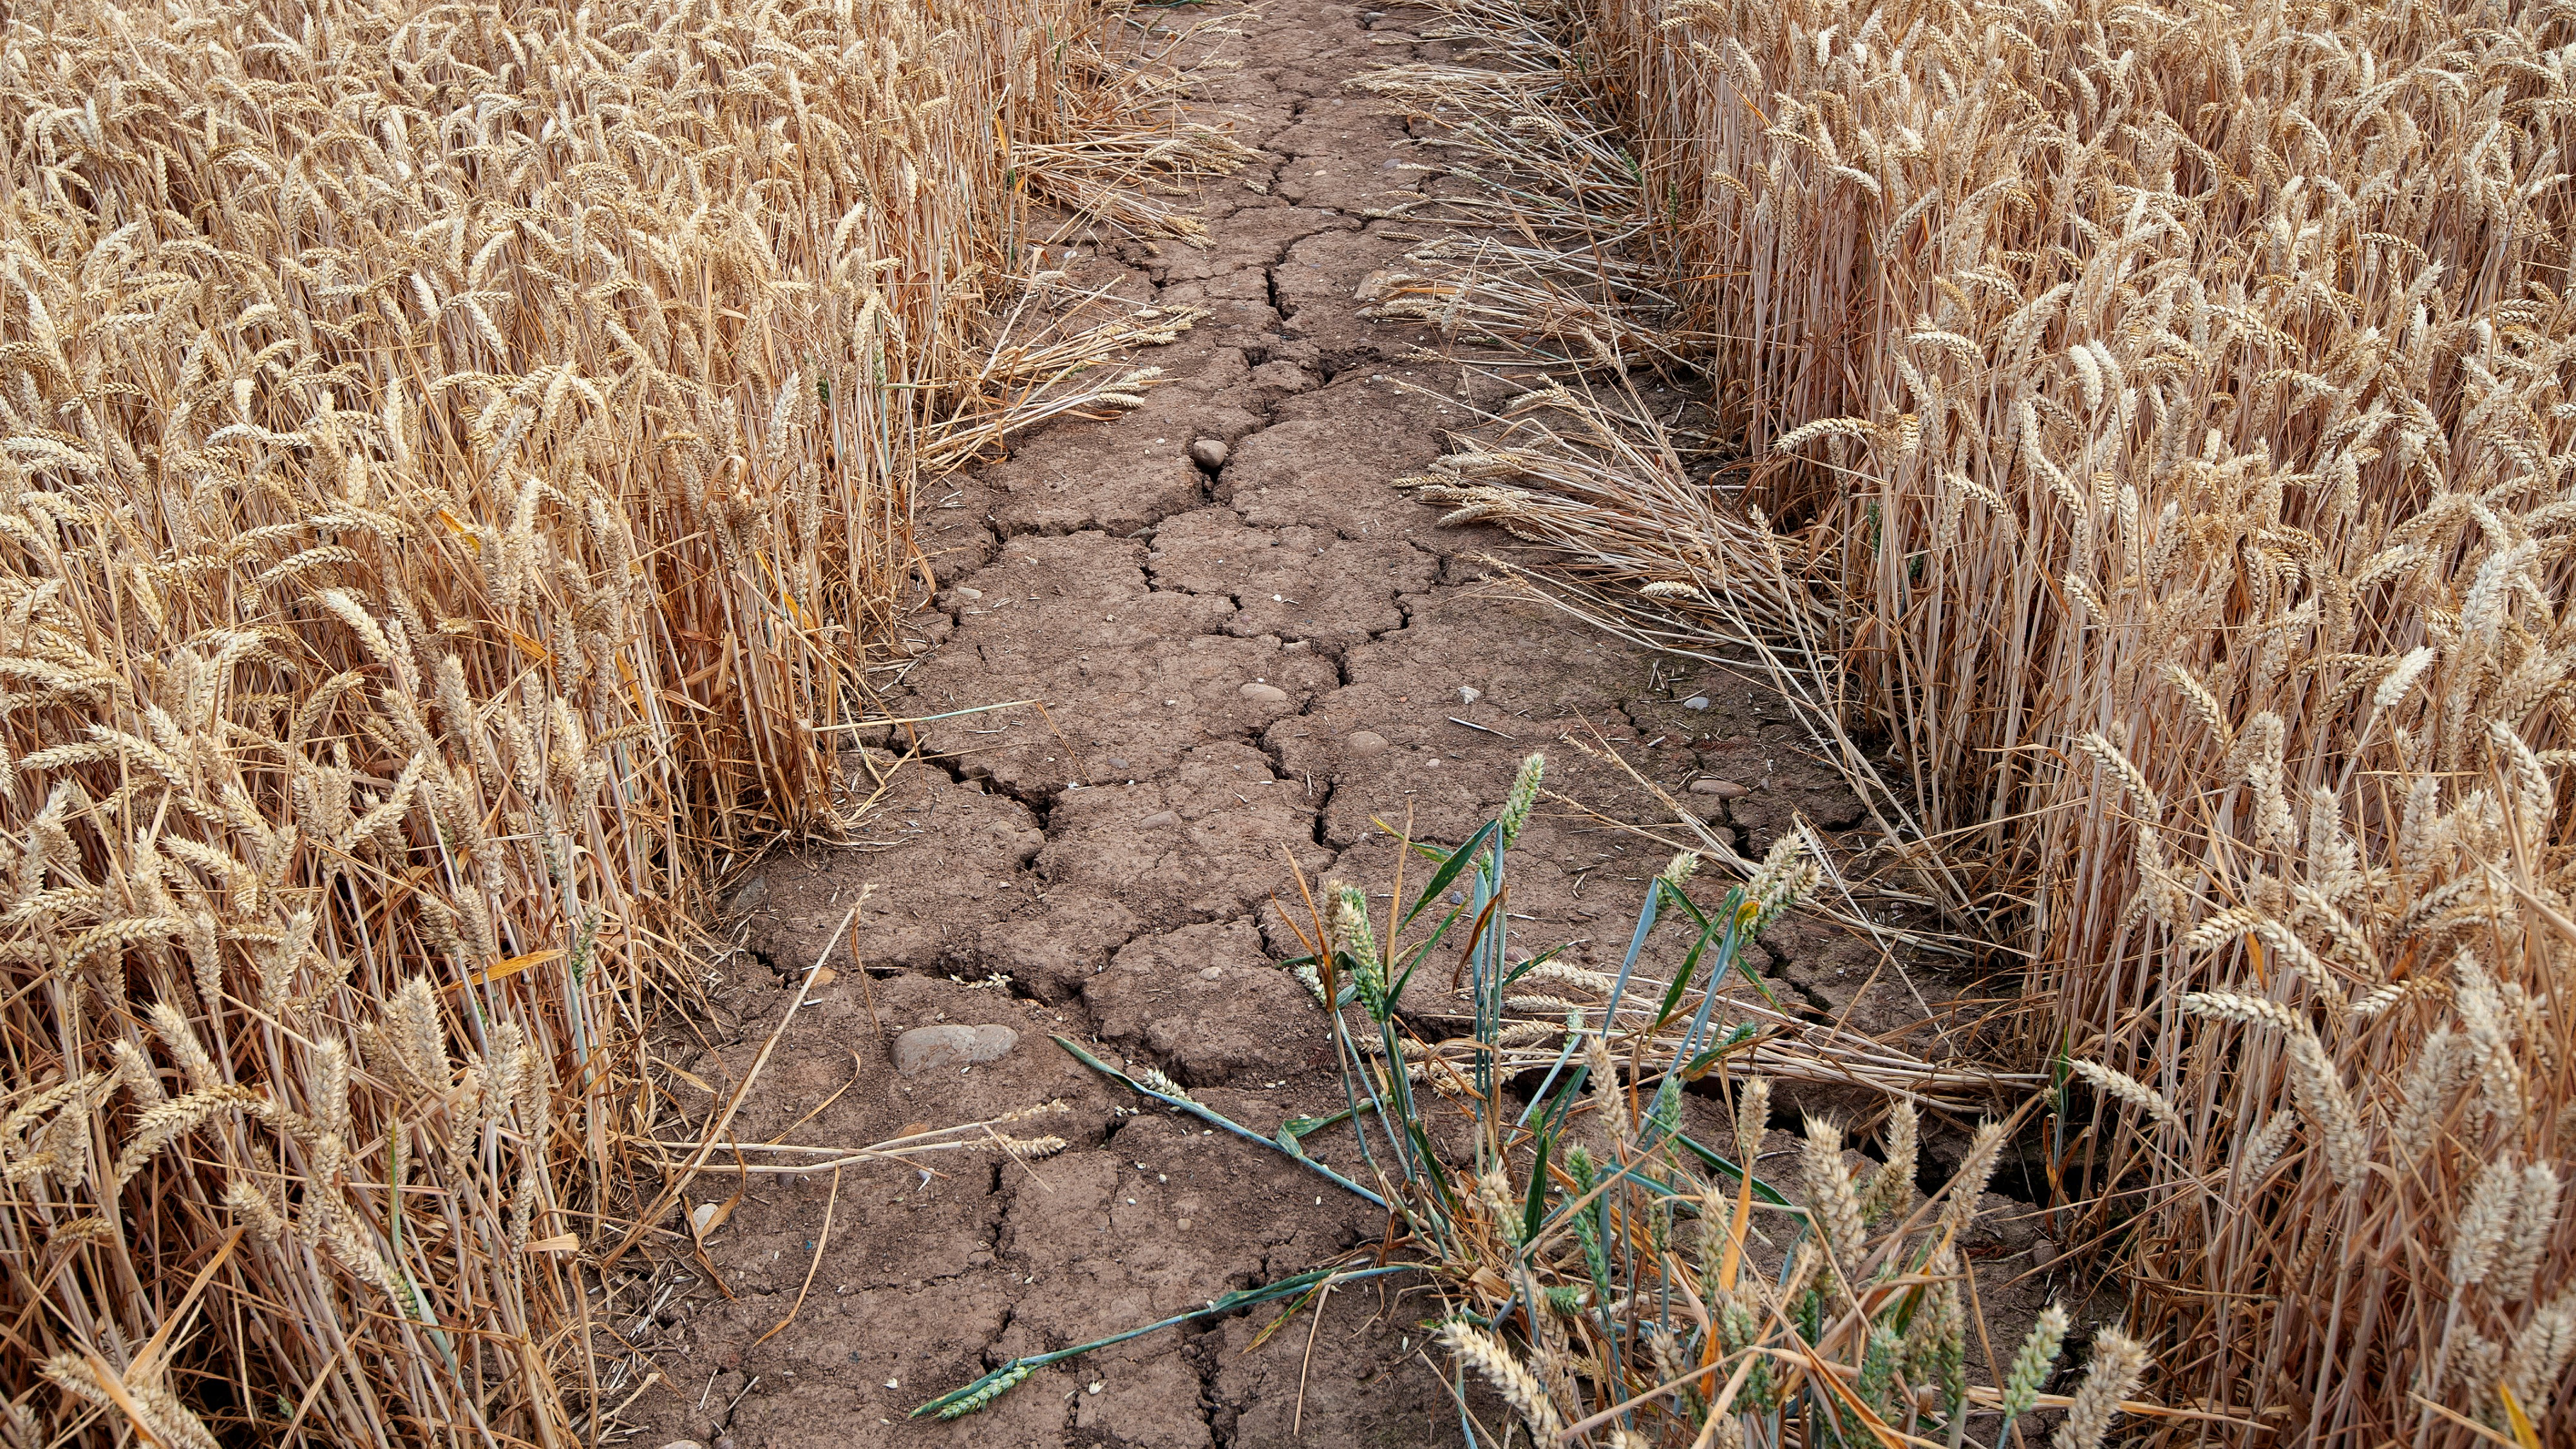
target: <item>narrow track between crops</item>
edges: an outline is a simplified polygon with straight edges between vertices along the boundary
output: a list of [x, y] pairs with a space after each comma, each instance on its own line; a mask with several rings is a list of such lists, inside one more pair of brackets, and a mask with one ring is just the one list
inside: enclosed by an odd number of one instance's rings
[[[1005, 1130], [1068, 1139], [1061, 1154], [1023, 1163], [986, 1150], [800, 1177], [739, 1176], [728, 1152], [686, 1194], [694, 1210], [739, 1196], [707, 1239], [705, 1273], [628, 1330], [664, 1376], [626, 1411], [642, 1445], [1112, 1444], [1172, 1448], [1459, 1443], [1457, 1406], [1423, 1356], [1426, 1300], [1367, 1284], [1250, 1352], [1263, 1313], [1142, 1340], [1052, 1368], [957, 1423], [910, 1423], [908, 1409], [1009, 1359], [1151, 1321], [1375, 1240], [1384, 1217], [1260, 1150], [1114, 1094], [1048, 1039], [1058, 1033], [1163, 1071], [1256, 1130], [1341, 1102], [1321, 1012], [1277, 961], [1300, 950], [1277, 903], [1299, 899], [1290, 867], [1385, 890], [1396, 851], [1373, 819], [1453, 842], [1496, 809], [1523, 755], [1547, 748], [1553, 785], [1598, 813], [1544, 805], [1518, 853], [1510, 905], [1514, 942], [1572, 941], [1570, 960], [1615, 963], [1658, 849], [1611, 826], [1664, 813], [1630, 778], [1557, 742], [1598, 736], [1757, 855], [1797, 813], [1831, 833], [1858, 825], [1861, 810], [1776, 701], [1629, 647], [1482, 580], [1478, 556], [1512, 543], [1488, 528], [1446, 528], [1389, 482], [1424, 471], [1465, 416], [1459, 370], [1415, 361], [1429, 337], [1361, 318], [1368, 281], [1422, 235], [1370, 211], [1441, 184], [1406, 118], [1344, 84], [1375, 65], [1438, 56], [1412, 11], [1281, 0], [1169, 12], [1212, 27], [1203, 95], [1259, 160], [1203, 189], [1208, 246], [1081, 238], [1062, 262], [1075, 282], [1203, 316], [1178, 342], [1134, 359], [1164, 371], [1142, 407], [1114, 421], [1057, 424], [921, 508], [925, 543], [942, 583], [896, 703], [910, 716], [1034, 698], [1030, 707], [941, 719], [850, 762], [891, 782], [859, 845], [776, 860], [731, 896], [721, 926], [745, 947], [710, 990], [721, 1018], [669, 1046], [678, 1111], [702, 1126], [732, 1093], [818, 958], [834, 970], [781, 1037], [729, 1133], [742, 1142], [866, 1143], [1061, 1099], [1070, 1108]], [[1874, 1031], [1922, 1013], [1865, 949], [1789, 924], [1768, 946], [1809, 1009]], [[1783, 1092], [1782, 1112], [1837, 1103], [1831, 1088]]]

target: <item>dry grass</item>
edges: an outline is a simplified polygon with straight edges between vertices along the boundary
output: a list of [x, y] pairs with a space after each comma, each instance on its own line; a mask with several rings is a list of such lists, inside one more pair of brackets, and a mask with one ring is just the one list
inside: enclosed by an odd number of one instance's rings
[[[1641, 636], [1699, 646], [1799, 641], [1728, 597], [1736, 577], [1799, 578], [1834, 620], [1804, 661], [1850, 689], [1810, 688], [1819, 723], [1884, 730], [1912, 774], [1879, 797], [1927, 896], [1986, 921], [2034, 963], [2033, 1051], [2101, 1060], [2100, 1114], [2069, 1111], [2056, 1164], [2079, 1226], [2130, 1271], [2166, 1395], [2261, 1418], [2274, 1442], [2475, 1443], [2462, 1417], [2531, 1443], [2568, 1434], [2576, 1265], [2557, 1184], [2576, 1135], [2576, 912], [2561, 771], [2571, 757], [2568, 479], [2576, 442], [2565, 159], [2576, 146], [2570, 12], [2544, 4], [2201, 6], [1596, 0], [1569, 8], [1585, 81], [1640, 141], [1626, 205], [1662, 261], [1742, 470], [1594, 485], [1583, 509], [1549, 508], [1550, 479], [1512, 468], [1478, 480], [1485, 515], [1587, 558], [1584, 591]], [[1743, 522], [1785, 521], [1748, 545]]]
[[771, 5], [722, 0], [624, 0], [575, 8], [185, 0], [136, 10], [75, 2], [13, 10], [0, 62], [0, 837], [6, 896], [0, 972], [0, 1442], [574, 1443], [607, 1420], [590, 1349], [601, 1285], [584, 1256], [630, 1107], [634, 1049], [705, 871], [777, 831], [830, 826], [838, 801], [825, 726], [852, 717], [885, 626], [930, 579], [910, 537], [911, 485], [1030, 418], [1126, 396], [1091, 364], [1188, 319], [1112, 314], [1083, 330], [1028, 320], [1070, 310], [1015, 277], [1043, 196], [1110, 203], [1131, 224], [1170, 224], [1137, 180], [1224, 158], [1220, 142], [1172, 125], [1127, 77], [1114, 21], [1058, 0]]

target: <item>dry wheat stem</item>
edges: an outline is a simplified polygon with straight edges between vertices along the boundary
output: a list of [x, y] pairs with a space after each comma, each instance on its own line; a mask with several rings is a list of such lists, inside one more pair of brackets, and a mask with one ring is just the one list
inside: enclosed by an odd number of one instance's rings
[[[1192, 319], [1044, 293], [1029, 264], [1029, 190], [1162, 234], [1188, 228], [1140, 182], [1229, 163], [1231, 142], [1170, 121], [1171, 74], [1140, 74], [1088, 9], [1045, 0], [777, 5], [630, 0], [574, 9], [181, 0], [138, 10], [78, 3], [0, 16], [0, 917], [0, 1256], [52, 1266], [0, 1292], [25, 1341], [0, 1364], [12, 1435], [248, 1440], [571, 1442], [610, 1429], [586, 1323], [619, 1291], [547, 1244], [608, 1212], [623, 1152], [656, 1125], [635, 1049], [650, 1003], [686, 991], [687, 915], [714, 872], [779, 833], [837, 829], [858, 804], [824, 727], [850, 720], [928, 578], [909, 526], [919, 480], [1031, 420], [1134, 396], [1114, 353], [1170, 336]], [[179, 1326], [159, 1288], [228, 1222], [246, 1231]], [[122, 1379], [143, 1342], [183, 1344], [152, 1376]]]

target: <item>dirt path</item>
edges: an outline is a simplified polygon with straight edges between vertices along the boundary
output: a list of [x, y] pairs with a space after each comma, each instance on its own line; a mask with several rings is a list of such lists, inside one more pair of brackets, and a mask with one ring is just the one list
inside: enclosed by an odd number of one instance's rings
[[[817, 1179], [755, 1178], [708, 1248], [724, 1290], [701, 1285], [630, 1328], [667, 1377], [628, 1411], [649, 1446], [682, 1436], [737, 1445], [1213, 1445], [1457, 1443], [1456, 1408], [1420, 1355], [1424, 1300], [1345, 1292], [1309, 1322], [1247, 1354], [1265, 1313], [1141, 1341], [1041, 1374], [957, 1424], [908, 1424], [907, 1409], [1012, 1357], [1136, 1325], [1317, 1262], [1380, 1233], [1384, 1219], [1261, 1151], [1115, 1098], [1047, 1039], [1059, 1032], [1163, 1069], [1255, 1129], [1338, 1103], [1320, 1012], [1274, 960], [1297, 949], [1269, 902], [1294, 890], [1284, 861], [1383, 890], [1393, 857], [1372, 815], [1453, 841], [1492, 813], [1524, 753], [1550, 748], [1553, 784], [1613, 816], [1655, 818], [1641, 791], [1553, 742], [1591, 727], [1760, 851], [1797, 810], [1830, 829], [1856, 824], [1859, 807], [1803, 750], [1780, 708], [1710, 674], [1703, 683], [1549, 612], [1478, 587], [1475, 555], [1510, 543], [1485, 529], [1443, 529], [1388, 481], [1425, 470], [1458, 406], [1396, 385], [1458, 386], [1456, 373], [1407, 363], [1421, 338], [1359, 319], [1354, 292], [1416, 237], [1366, 212], [1426, 183], [1404, 121], [1342, 84], [1370, 66], [1426, 55], [1407, 29], [1420, 12], [1279, 0], [1258, 13], [1230, 6], [1241, 68], [1211, 88], [1262, 161], [1203, 195], [1212, 248], [1084, 243], [1075, 275], [1165, 306], [1209, 309], [1180, 343], [1144, 357], [1170, 380], [1121, 421], [1050, 429], [924, 512], [943, 579], [929, 652], [908, 677], [910, 714], [1039, 697], [1049, 706], [935, 723], [922, 736], [936, 759], [895, 771], [873, 849], [820, 851], [772, 865], [728, 905], [748, 950], [713, 993], [726, 1014], [712, 1048], [671, 1063], [727, 1094], [850, 907], [870, 890], [855, 938], [874, 1006], [846, 956], [779, 1044], [734, 1134], [851, 1145], [1061, 1099], [1070, 1110], [1010, 1130], [1068, 1138], [1069, 1151], [1024, 1165], [988, 1152], [937, 1159], [935, 1176], [875, 1165]], [[1514, 864], [1515, 941], [1575, 940], [1575, 962], [1614, 965], [1656, 851], [1569, 811], [1541, 810]], [[1822, 1009], [1848, 1007], [1869, 960], [1789, 933], [1782, 969]], [[898, 1066], [895, 1039], [911, 1027], [997, 1025], [1016, 1034], [997, 1060]], [[673, 1077], [677, 1109], [702, 1124], [713, 1099]], [[1731, 805], [1689, 782], [1719, 777], [1752, 787]], [[792, 1326], [758, 1343], [786, 1315], [811, 1267], [813, 1286]], [[741, 1183], [706, 1179], [689, 1201], [723, 1200]]]

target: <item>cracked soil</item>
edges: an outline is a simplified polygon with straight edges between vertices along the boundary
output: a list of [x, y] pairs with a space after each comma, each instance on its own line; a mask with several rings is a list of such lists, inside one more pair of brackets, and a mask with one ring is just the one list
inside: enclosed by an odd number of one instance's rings
[[[908, 1409], [1009, 1359], [1131, 1327], [1318, 1263], [1383, 1233], [1384, 1217], [1256, 1148], [1132, 1106], [1047, 1040], [1057, 1032], [1160, 1068], [1256, 1131], [1339, 1105], [1322, 1014], [1276, 961], [1300, 950], [1273, 902], [1297, 899], [1289, 867], [1385, 889], [1395, 853], [1372, 817], [1453, 842], [1493, 813], [1525, 753], [1592, 730], [1758, 855], [1797, 812], [1832, 835], [1862, 811], [1777, 702], [1717, 675], [1658, 659], [1484, 583], [1474, 557], [1511, 543], [1486, 527], [1444, 529], [1388, 481], [1424, 471], [1465, 417], [1457, 371], [1412, 362], [1423, 333], [1361, 320], [1355, 291], [1421, 235], [1364, 213], [1439, 179], [1405, 118], [1343, 84], [1377, 64], [1439, 57], [1416, 11], [1284, 0], [1205, 7], [1239, 35], [1194, 42], [1242, 64], [1205, 89], [1259, 159], [1198, 195], [1210, 245], [1079, 240], [1073, 278], [1152, 305], [1208, 311], [1178, 342], [1136, 359], [1164, 369], [1144, 406], [1113, 421], [1057, 423], [923, 504], [920, 528], [943, 587], [912, 628], [922, 652], [894, 703], [909, 716], [1036, 698], [1048, 707], [966, 715], [920, 727], [920, 762], [874, 748], [849, 761], [888, 782], [867, 843], [777, 858], [734, 891], [721, 926], [744, 946], [710, 994], [717, 1014], [661, 1040], [677, 1113], [699, 1128], [731, 1092], [853, 903], [866, 905], [731, 1128], [737, 1138], [855, 1145], [1062, 1098], [1072, 1109], [1039, 1125], [1073, 1145], [1036, 1163], [957, 1155], [928, 1174], [880, 1164], [815, 1178], [700, 1177], [691, 1204], [745, 1194], [705, 1248], [715, 1275], [619, 1329], [665, 1376], [626, 1411], [643, 1445], [1126, 1445], [1154, 1449], [1459, 1443], [1457, 1405], [1423, 1353], [1426, 1299], [1387, 1279], [1345, 1292], [1253, 1350], [1267, 1311], [1147, 1338], [1052, 1368], [956, 1423], [910, 1423]], [[1582, 812], [1544, 805], [1514, 856], [1514, 948], [1569, 942], [1575, 963], [1613, 969], [1658, 851]], [[1772, 963], [1813, 1010], [1875, 1032], [1919, 1021], [1924, 1013], [1853, 944], [1785, 927]], [[901, 1075], [890, 1048], [903, 1029], [936, 1023], [1009, 1026], [1018, 1041], [999, 1061]], [[1622, 773], [1552, 747], [1550, 785], [1611, 819], [1653, 821], [1661, 808]], [[1780, 1110], [1874, 1107], [1813, 1086], [1782, 1093]], [[2006, 1223], [1990, 1254], [2025, 1252], [2032, 1234]], [[1705, 777], [1748, 786], [1739, 799], [1687, 791]], [[791, 1325], [768, 1338], [810, 1272], [814, 1285]], [[1218, 467], [1192, 459], [1203, 439], [1225, 445]]]

